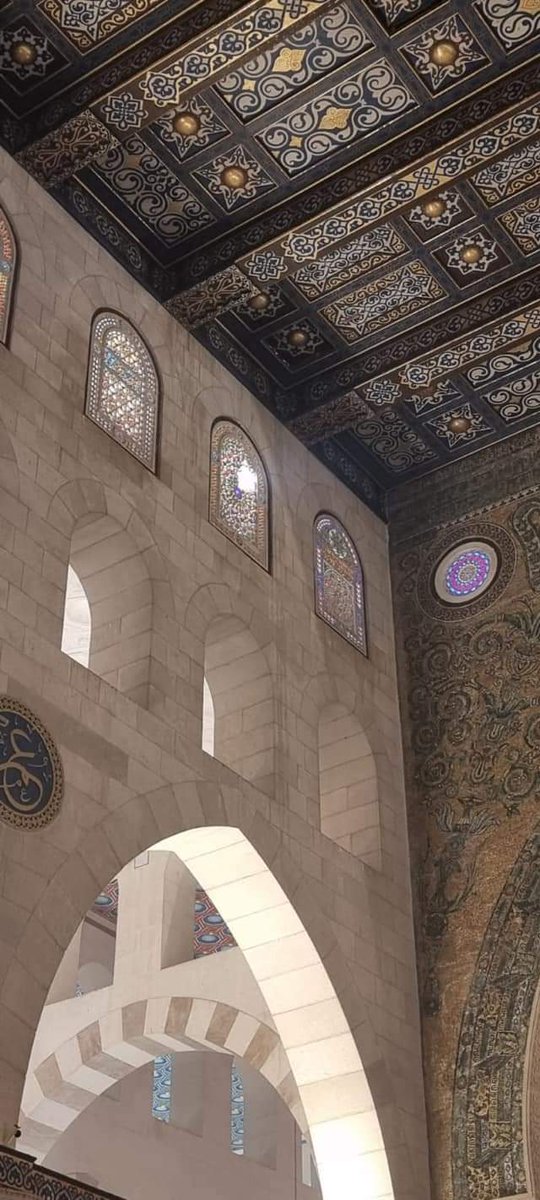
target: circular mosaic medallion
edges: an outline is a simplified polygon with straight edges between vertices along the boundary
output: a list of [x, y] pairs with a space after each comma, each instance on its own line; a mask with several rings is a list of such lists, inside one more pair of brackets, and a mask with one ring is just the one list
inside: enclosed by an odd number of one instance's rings
[[8, 696], [0, 696], [0, 818], [9, 824], [23, 830], [39, 829], [51, 822], [58, 815], [63, 793], [63, 772], [59, 754], [51, 737], [37, 717], [26, 707]]
[[515, 544], [504, 528], [487, 521], [477, 520], [448, 528], [438, 536], [425, 558], [417, 576], [417, 595], [422, 608], [430, 615], [441, 621], [461, 620], [475, 616], [496, 601], [508, 584], [514, 572], [516, 557]]
[[444, 602], [450, 604], [464, 604], [484, 593], [494, 580], [498, 571], [499, 561], [495, 548], [486, 542], [469, 541], [460, 543], [445, 554], [437, 566], [434, 576], [434, 589], [439, 598]]

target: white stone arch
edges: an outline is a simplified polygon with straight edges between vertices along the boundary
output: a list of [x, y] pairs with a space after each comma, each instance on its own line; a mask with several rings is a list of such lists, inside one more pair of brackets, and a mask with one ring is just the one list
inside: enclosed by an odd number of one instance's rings
[[[336, 1085], [321, 1059], [325, 1100], [308, 1113], [308, 1125], [320, 1125], [316, 1148], [323, 1190], [329, 1198], [357, 1195], [360, 1180], [363, 1194], [377, 1198], [392, 1194], [386, 1152], [399, 1168], [411, 1152], [395, 1106], [393, 1084], [369, 1016], [367, 1005], [354, 983], [330, 922], [323, 910], [332, 893], [314, 887], [283, 847], [283, 835], [262, 816], [261, 797], [246, 785], [239, 790], [231, 774], [230, 786], [221, 787], [207, 779], [189, 787], [179, 784], [136, 796], [81, 838], [78, 845], [46, 887], [39, 903], [38, 920], [66, 946], [97, 892], [118, 869], [162, 837], [170, 837], [180, 829], [205, 831], [201, 824], [226, 826], [224, 835], [248, 839], [248, 849], [267, 874], [270, 890], [280, 890], [280, 901], [269, 908], [282, 909], [303, 926], [309, 946], [319, 955], [315, 973], [327, 981], [326, 986], [337, 993], [335, 1012], [347, 1022], [348, 1032], [333, 1034], [338, 1055], [344, 1051], [338, 1073], [348, 1086]], [[337, 1118], [344, 1117], [345, 1140], [337, 1139], [331, 1154], [334, 1164], [346, 1162], [348, 1140], [353, 1139], [357, 1150], [355, 1170], [329, 1180], [324, 1160], [329, 1152], [326, 1137], [338, 1132]], [[302, 1081], [302, 1104], [309, 1109], [318, 1081]], [[24, 969], [25, 955], [32, 952], [28, 935], [19, 960]], [[228, 913], [230, 922], [237, 922], [224, 897], [219, 900]], [[238, 858], [235, 850], [232, 869], [236, 880], [238, 873]], [[383, 1147], [379, 1118], [385, 1132], [386, 1153]], [[257, 926], [264, 931], [264, 924], [258, 916]], [[242, 932], [237, 930], [237, 940], [244, 941]], [[415, 1175], [412, 1160], [408, 1169]], [[212, 885], [205, 890], [215, 895]]]
[[76, 1119], [97, 1097], [104, 1094], [120, 1079], [152, 1061], [156, 1056], [194, 1049], [212, 1049], [246, 1061], [275, 1088], [304, 1133], [307, 1127], [299, 1094], [278, 1034], [271, 1024], [230, 1004], [192, 995], [164, 995], [130, 1003], [111, 1009], [66, 1038], [35, 1067], [26, 1084], [21, 1124], [25, 1151], [43, 1157]]

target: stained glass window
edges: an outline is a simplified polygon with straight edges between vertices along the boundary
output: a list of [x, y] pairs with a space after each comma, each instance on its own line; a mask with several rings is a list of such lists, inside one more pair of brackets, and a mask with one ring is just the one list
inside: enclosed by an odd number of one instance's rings
[[153, 1064], [152, 1107], [152, 1116], [161, 1121], [170, 1122], [171, 1116], [172, 1065], [172, 1055], [168, 1054], [155, 1057]]
[[100, 312], [93, 318], [86, 400], [86, 414], [107, 433], [151, 470], [155, 471], [159, 393], [158, 377], [152, 357], [140, 335], [125, 318], [114, 312]]
[[499, 561], [495, 548], [488, 543], [477, 541], [468, 541], [457, 545], [444, 556], [435, 570], [434, 581], [435, 590], [440, 599], [449, 604], [463, 604], [479, 597], [493, 582], [498, 570]]
[[219, 529], [265, 569], [269, 570], [269, 502], [267, 477], [261, 458], [249, 438], [239, 426], [227, 420], [218, 420], [213, 425], [211, 437], [209, 520]]
[[9, 223], [5, 214], [0, 207], [0, 342], [6, 343], [16, 263], [16, 248], [15, 239]]
[[245, 1113], [245, 1099], [243, 1078], [236, 1062], [233, 1058], [231, 1065], [230, 1099], [231, 1127], [230, 1131], [231, 1139], [231, 1151], [238, 1155], [244, 1155]]
[[333, 515], [322, 513], [316, 518], [314, 526], [315, 582], [315, 608], [318, 615], [347, 640], [363, 653], [367, 655], [367, 646], [363, 578], [361, 563], [353, 542], [343, 526]]

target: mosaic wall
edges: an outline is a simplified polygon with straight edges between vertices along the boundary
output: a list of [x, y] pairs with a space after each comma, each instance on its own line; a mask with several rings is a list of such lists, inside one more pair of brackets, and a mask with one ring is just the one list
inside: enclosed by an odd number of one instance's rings
[[424, 484], [411, 485], [396, 492], [390, 526], [406, 746], [409, 815], [415, 894], [428, 1114], [430, 1118], [433, 1193], [436, 1200], [494, 1200], [526, 1192], [522, 1096], [525, 1048], [532, 1003], [540, 971], [538, 916], [540, 912], [538, 810], [540, 775], [540, 719], [538, 701], [540, 670], [540, 489], [537, 472], [538, 443], [532, 432], [513, 441], [510, 453], [493, 447], [475, 477], [460, 463], [431, 480], [428, 504]]

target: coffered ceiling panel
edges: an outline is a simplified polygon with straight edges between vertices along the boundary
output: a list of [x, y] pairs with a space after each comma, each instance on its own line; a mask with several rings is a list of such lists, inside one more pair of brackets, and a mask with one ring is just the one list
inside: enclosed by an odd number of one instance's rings
[[387, 489], [512, 435], [540, 419], [540, 379], [535, 358], [540, 336], [540, 98], [537, 93], [540, 0], [339, 0], [209, 0], [193, 5], [163, 0], [10, 0], [0, 15], [0, 134], [6, 148], [181, 321], [349, 486], [384, 515]]

